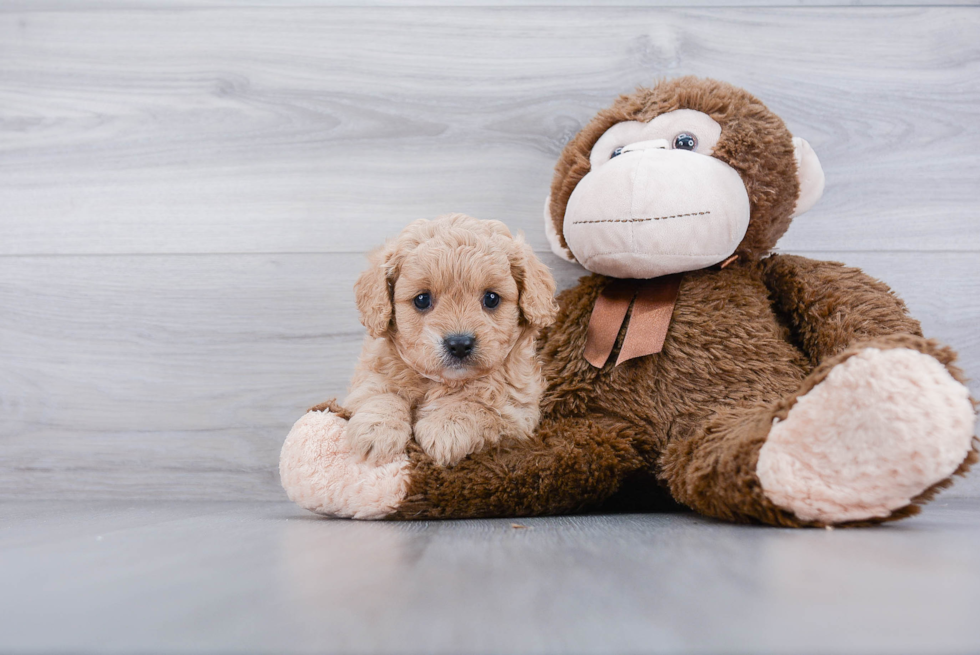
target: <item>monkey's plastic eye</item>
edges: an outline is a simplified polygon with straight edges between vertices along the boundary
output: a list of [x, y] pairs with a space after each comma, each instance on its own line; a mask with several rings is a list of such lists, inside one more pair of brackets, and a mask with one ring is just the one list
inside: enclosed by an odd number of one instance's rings
[[413, 303], [416, 308], [420, 311], [427, 309], [431, 306], [431, 298], [429, 292], [423, 292], [418, 295], [413, 299]]
[[623, 151], [624, 147], [617, 147], [611, 154], [610, 159], [620, 155]]
[[695, 150], [697, 146], [697, 137], [688, 133], [681, 133], [675, 137], [673, 144], [674, 149], [688, 150], [691, 151]]
[[483, 298], [483, 306], [488, 309], [492, 309], [496, 308], [499, 304], [500, 300], [500, 296], [494, 292], [490, 291], [486, 291]]

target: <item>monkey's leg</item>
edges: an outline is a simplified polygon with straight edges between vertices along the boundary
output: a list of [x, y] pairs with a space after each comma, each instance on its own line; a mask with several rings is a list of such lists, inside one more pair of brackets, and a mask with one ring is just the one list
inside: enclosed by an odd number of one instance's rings
[[608, 418], [543, 420], [534, 438], [508, 443], [470, 455], [452, 468], [436, 465], [413, 441], [408, 452], [383, 465], [370, 464], [353, 453], [344, 435], [346, 416], [336, 404], [326, 403], [311, 410], [295, 424], [283, 446], [280, 462], [281, 481], [290, 498], [302, 507], [321, 514], [358, 518], [456, 518], [536, 515], [568, 512], [594, 507], [615, 493], [625, 478], [645, 465], [632, 446], [631, 426]]
[[733, 521], [754, 521], [789, 526], [847, 524], [894, 520], [917, 513], [920, 505], [978, 459], [973, 436], [975, 413], [951, 351], [924, 339], [907, 335], [895, 335], [856, 346], [830, 359], [811, 373], [797, 392], [772, 405], [739, 408], [716, 414], [696, 433], [669, 446], [661, 461], [662, 473], [676, 499], [705, 514]]
[[408, 457], [403, 453], [382, 464], [372, 463], [355, 453], [345, 435], [346, 426], [351, 414], [334, 401], [327, 401], [312, 408], [293, 425], [281, 449], [279, 470], [281, 483], [290, 499], [305, 509], [324, 515], [364, 519], [379, 519], [391, 514], [404, 497], [408, 480]]
[[607, 418], [544, 418], [532, 439], [502, 445], [470, 456], [452, 468], [440, 467], [416, 448], [409, 454], [413, 465], [406, 497], [392, 518], [460, 518], [539, 515], [567, 513], [596, 507], [616, 492], [626, 477], [646, 465], [632, 446], [633, 435], [628, 424]]

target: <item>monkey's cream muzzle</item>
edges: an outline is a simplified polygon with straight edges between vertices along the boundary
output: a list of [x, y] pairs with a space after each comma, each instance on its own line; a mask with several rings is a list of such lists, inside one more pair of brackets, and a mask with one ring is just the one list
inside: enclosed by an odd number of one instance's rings
[[619, 278], [650, 278], [704, 268], [723, 261], [732, 255], [743, 238], [749, 225], [750, 203], [743, 183], [736, 170], [712, 156], [686, 150], [672, 149], [666, 139], [651, 139], [623, 145], [621, 153], [593, 168], [578, 184], [569, 199], [564, 219], [564, 239], [577, 260], [590, 271]]

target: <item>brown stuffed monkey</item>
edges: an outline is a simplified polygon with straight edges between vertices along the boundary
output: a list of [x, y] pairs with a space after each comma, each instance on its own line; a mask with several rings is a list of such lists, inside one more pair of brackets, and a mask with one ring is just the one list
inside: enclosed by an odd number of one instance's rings
[[794, 256], [769, 254], [794, 217], [810, 208], [822, 194], [823, 174], [815, 154], [755, 97], [729, 84], [687, 77], [666, 81], [621, 97], [600, 113], [567, 145], [558, 163], [545, 213], [546, 230], [555, 253], [593, 272], [559, 295], [559, 319], [538, 340], [547, 386], [542, 402], [542, 418], [534, 440], [508, 443], [471, 455], [452, 468], [435, 465], [414, 443], [396, 460], [376, 467], [351, 455], [342, 436], [347, 413], [333, 402], [316, 407], [297, 422], [283, 446], [280, 468], [283, 485], [292, 500], [316, 513], [361, 518], [453, 518], [555, 514], [613, 506], [645, 509], [676, 501], [703, 514], [732, 521], [801, 526], [873, 523], [908, 516], [977, 459], [974, 406], [950, 349], [922, 337], [919, 325], [888, 287], [851, 267]]

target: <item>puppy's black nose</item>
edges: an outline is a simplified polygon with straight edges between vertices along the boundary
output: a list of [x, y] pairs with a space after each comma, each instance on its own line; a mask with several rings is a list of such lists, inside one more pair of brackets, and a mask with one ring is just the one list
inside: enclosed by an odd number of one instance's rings
[[470, 355], [474, 348], [476, 341], [474, 336], [466, 334], [452, 334], [444, 338], [444, 346], [449, 354], [453, 357], [461, 360]]

